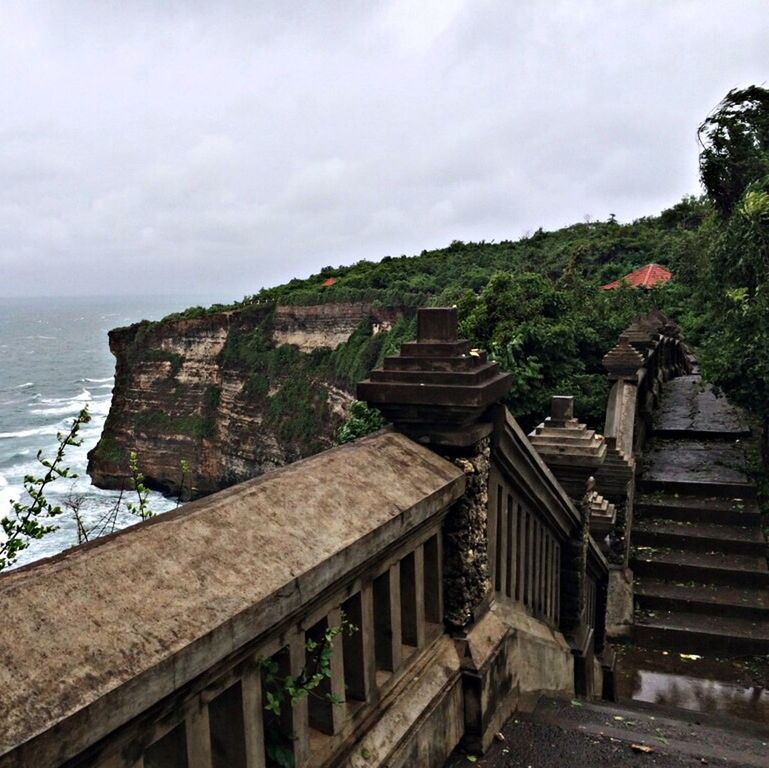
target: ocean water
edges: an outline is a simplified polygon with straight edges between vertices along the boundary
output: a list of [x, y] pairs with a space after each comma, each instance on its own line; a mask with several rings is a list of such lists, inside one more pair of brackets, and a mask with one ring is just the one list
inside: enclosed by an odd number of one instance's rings
[[[119, 492], [96, 489], [86, 475], [87, 453], [98, 441], [109, 409], [113, 387], [114, 359], [108, 348], [107, 330], [143, 319], [157, 319], [195, 304], [209, 304], [216, 300], [203, 297], [37, 298], [0, 298], [0, 517], [8, 515], [12, 500], [24, 499], [23, 480], [26, 473], [43, 474], [35, 456], [41, 448], [46, 457], [53, 457], [56, 447], [56, 433], [67, 431], [77, 413], [87, 404], [92, 420], [81, 429], [82, 447], [69, 447], [64, 464], [80, 476], [75, 481], [58, 479], [46, 494], [50, 501], [64, 506], [65, 512], [55, 519], [60, 529], [31, 544], [17, 559], [17, 566], [54, 554], [77, 544], [77, 527], [73, 515], [63, 504], [69, 498], [82, 498], [81, 513], [89, 526], [98, 524], [114, 508]], [[149, 508], [158, 513], [174, 507], [177, 502], [152, 493]], [[126, 512], [124, 503], [116, 522], [118, 528], [134, 523], [138, 519]]]

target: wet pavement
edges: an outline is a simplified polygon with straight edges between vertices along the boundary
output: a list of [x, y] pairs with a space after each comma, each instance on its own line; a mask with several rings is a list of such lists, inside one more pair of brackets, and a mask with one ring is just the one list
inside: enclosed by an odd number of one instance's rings
[[731, 768], [765, 768], [769, 763], [769, 728], [734, 721], [724, 716], [699, 715], [640, 704], [616, 704], [541, 700], [534, 712], [513, 716], [484, 757], [455, 752], [446, 768], [467, 768], [472, 765], [482, 768], [587, 768], [655, 766], [659, 768], [680, 768], [707, 765], [727, 766]]
[[722, 397], [716, 395], [711, 385], [704, 383], [699, 375], [690, 375], [676, 378], [666, 383], [660, 403], [654, 414], [654, 430], [656, 434], [666, 434], [685, 433], [691, 437], [696, 432], [705, 437], [711, 434], [728, 435], [738, 437], [747, 435], [750, 430], [743, 411], [732, 405]]
[[640, 648], [628, 647], [619, 649], [615, 674], [617, 699], [633, 700], [717, 715], [722, 714], [769, 725], [769, 657], [724, 658], [706, 657], [697, 654]]

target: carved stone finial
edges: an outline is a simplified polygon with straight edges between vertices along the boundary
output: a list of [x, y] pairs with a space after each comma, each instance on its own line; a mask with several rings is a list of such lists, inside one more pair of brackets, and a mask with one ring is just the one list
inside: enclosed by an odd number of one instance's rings
[[597, 434], [573, 417], [573, 397], [558, 396], [551, 401], [551, 416], [530, 433], [529, 440], [572, 499], [579, 501], [583, 498], [586, 481], [603, 463], [607, 451], [603, 436]]
[[644, 365], [644, 357], [631, 344], [628, 335], [624, 333], [620, 335], [618, 344], [605, 355], [602, 362], [604, 368], [612, 379], [629, 378], [635, 378], [639, 369]]
[[474, 444], [490, 432], [491, 424], [483, 420], [488, 407], [504, 398], [512, 384], [512, 374], [501, 371], [496, 362], [488, 361], [485, 352], [472, 349], [469, 341], [457, 338], [457, 308], [425, 308], [417, 312], [418, 340], [401, 345], [400, 355], [385, 358], [383, 368], [372, 371], [369, 378], [357, 384], [357, 397], [378, 408], [395, 427], [418, 441], [436, 445], [466, 447]]

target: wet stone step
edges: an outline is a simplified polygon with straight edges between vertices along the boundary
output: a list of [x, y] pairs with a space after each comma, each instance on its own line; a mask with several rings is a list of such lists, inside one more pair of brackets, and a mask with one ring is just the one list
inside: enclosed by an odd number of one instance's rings
[[747, 653], [759, 654], [769, 652], [769, 621], [723, 615], [718, 617], [705, 614], [671, 611], [636, 611], [634, 638], [645, 645], [673, 649], [682, 649], [689, 653], [711, 653], [718, 652], [734, 654]]
[[669, 581], [691, 581], [738, 586], [769, 587], [769, 573], [765, 557], [717, 552], [697, 552], [639, 546], [635, 546], [631, 566], [636, 576], [657, 578]]
[[739, 525], [760, 527], [760, 512], [754, 499], [738, 497], [726, 499], [717, 497], [693, 496], [675, 494], [654, 493], [650, 494], [640, 494], [636, 497], [635, 516], [638, 521], [652, 518], [730, 525]]
[[701, 440], [672, 439], [652, 441], [645, 452], [641, 469], [641, 490], [664, 490], [664, 486], [679, 491], [683, 489], [694, 495], [705, 495], [709, 489], [713, 490], [712, 496], [727, 493], [740, 496], [742, 488], [748, 493], [752, 493], [752, 484], [747, 474], [747, 459], [744, 441], [736, 440], [714, 443]]
[[712, 550], [728, 553], [754, 555], [760, 557], [766, 555], [766, 542], [761, 529], [757, 526], [722, 525], [662, 519], [645, 519], [638, 522], [632, 532], [632, 544], [655, 547], [676, 548], [699, 551]]
[[634, 590], [636, 605], [642, 609], [662, 610], [667, 611], [701, 613], [716, 615], [724, 613], [728, 616], [769, 620], [769, 592], [764, 588], [754, 588], [686, 582], [668, 582], [651, 578], [636, 579]]
[[725, 398], [716, 396], [711, 386], [702, 382], [700, 376], [692, 375], [679, 377], [665, 384], [659, 406], [654, 414], [653, 430], [655, 435], [690, 437], [701, 437], [705, 439], [743, 437], [751, 433], [743, 411], [729, 403]]

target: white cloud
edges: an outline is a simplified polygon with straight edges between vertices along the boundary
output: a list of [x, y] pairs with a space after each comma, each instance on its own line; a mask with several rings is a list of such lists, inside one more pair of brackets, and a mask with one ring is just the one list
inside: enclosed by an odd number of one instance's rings
[[323, 266], [422, 250], [458, 239], [502, 239], [613, 212], [622, 220], [652, 213], [698, 189], [696, 126], [730, 87], [763, 81], [769, 69], [769, 17], [764, 0], [640, 2], [506, 2], [502, 0], [392, 0], [388, 2], [243, 2], [105, 3], [94, 0], [8, 2], [3, 3], [0, 42], [0, 265], [7, 293], [209, 291], [230, 298]]

